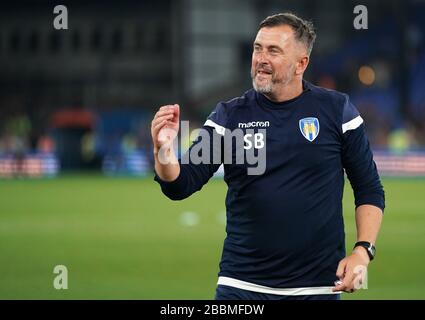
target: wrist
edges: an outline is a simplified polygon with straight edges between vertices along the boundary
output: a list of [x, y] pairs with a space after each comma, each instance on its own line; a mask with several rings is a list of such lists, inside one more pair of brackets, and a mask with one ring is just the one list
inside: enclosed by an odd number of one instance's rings
[[153, 152], [154, 156], [162, 155], [163, 156], [170, 156], [174, 149], [172, 144], [170, 145], [154, 146], [153, 148]]
[[155, 166], [164, 166], [175, 165], [179, 163], [173, 147], [164, 145], [160, 147], [159, 148], [159, 149], [154, 147], [153, 153], [154, 153]]
[[374, 258], [376, 254], [376, 250], [375, 246], [371, 243], [366, 241], [358, 241], [354, 246], [353, 251], [356, 250], [360, 250], [360, 252], [365, 252], [369, 259], [369, 261], [372, 261]]
[[363, 258], [368, 264], [371, 260], [368, 253], [366, 248], [359, 246], [358, 246], [353, 249], [352, 254], [355, 254]]

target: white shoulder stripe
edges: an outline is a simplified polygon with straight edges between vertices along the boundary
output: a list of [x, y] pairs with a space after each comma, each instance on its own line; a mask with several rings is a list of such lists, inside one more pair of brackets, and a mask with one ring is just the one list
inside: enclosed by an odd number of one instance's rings
[[268, 294], [283, 295], [291, 296], [306, 295], [319, 295], [326, 294], [324, 295], [335, 294], [340, 294], [341, 291], [333, 292], [333, 287], [317, 287], [295, 288], [273, 288], [260, 285], [239, 280], [227, 277], [219, 276], [217, 284], [220, 285], [224, 285], [250, 291]]
[[342, 125], [342, 129], [343, 133], [344, 133], [349, 130], [353, 130], [359, 127], [363, 122], [363, 120], [360, 115], [350, 121], [345, 123]]
[[204, 124], [204, 126], [214, 127], [217, 133], [224, 136], [226, 128], [222, 126], [219, 125], [211, 120], [208, 119]]

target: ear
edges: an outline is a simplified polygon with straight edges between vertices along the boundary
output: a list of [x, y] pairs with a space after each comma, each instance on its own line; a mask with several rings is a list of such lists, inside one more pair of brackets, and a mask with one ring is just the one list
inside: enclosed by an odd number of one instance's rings
[[309, 61], [309, 57], [307, 56], [303, 56], [297, 63], [295, 73], [296, 75], [300, 75], [304, 73], [308, 65]]

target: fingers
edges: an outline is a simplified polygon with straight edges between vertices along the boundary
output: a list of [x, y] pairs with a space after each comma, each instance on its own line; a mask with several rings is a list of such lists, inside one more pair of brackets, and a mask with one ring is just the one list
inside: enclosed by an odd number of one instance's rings
[[340, 261], [337, 269], [336, 274], [339, 279], [340, 280], [335, 282], [335, 286], [333, 289], [334, 292], [337, 291], [354, 292], [362, 286], [364, 281], [367, 282], [367, 263], [365, 264], [363, 257], [355, 253], [351, 254], [353, 255], [348, 256]]
[[168, 113], [166, 112], [175, 113], [178, 117], [180, 114], [180, 108], [178, 104], [173, 104], [175, 105], [168, 105], [160, 107], [159, 111], [157, 113], [163, 112]]
[[[163, 144], [173, 140], [175, 136], [175, 132], [178, 132], [179, 122], [180, 108], [178, 104], [172, 105], [166, 105], [159, 108], [154, 117], [151, 123], [151, 133], [155, 147], [156, 146], [164, 145]], [[165, 128], [169, 128], [175, 131], [165, 133], [161, 130]]]
[[344, 291], [350, 293], [354, 292], [355, 290], [355, 285], [354, 281], [357, 274], [354, 274], [352, 270], [348, 268], [347, 269], [344, 275], [341, 279], [341, 280], [336, 282], [334, 287], [333, 290], [334, 292], [339, 291]]
[[340, 292], [342, 291], [350, 293], [355, 291], [351, 289], [350, 288], [350, 287], [346, 285], [344, 281], [338, 281], [339, 285], [338, 283], [332, 290], [334, 292]]
[[157, 136], [158, 138], [159, 131], [167, 124], [168, 120], [162, 120], [161, 122], [157, 123], [156, 124], [152, 126], [152, 136], [156, 138]]
[[155, 117], [153, 121], [152, 122], [152, 127], [154, 127], [158, 124], [165, 120], [170, 120], [175, 116], [172, 114], [166, 114], [168, 115], [158, 116], [160, 117]]
[[337, 270], [336, 275], [339, 279], [343, 279], [344, 277], [347, 261], [346, 263], [346, 259], [343, 259], [339, 264]]
[[151, 124], [151, 132], [153, 136], [157, 136], [156, 135], [159, 131], [166, 123], [172, 116], [173, 115], [171, 115], [161, 116], [163, 117], [154, 118], [154, 119]]
[[154, 119], [161, 116], [168, 115], [173, 115], [174, 113], [174, 109], [160, 109], [155, 115]]
[[334, 292], [340, 291], [344, 291], [345, 290], [345, 286], [343, 282], [344, 281], [338, 281], [334, 284], [336, 284], [334, 288], [331, 290]]
[[172, 110], [174, 116], [173, 117], [172, 121], [173, 123], [177, 123], [179, 122], [180, 114], [180, 108], [178, 104], [176, 104], [172, 105], [169, 109], [170, 110]]
[[343, 284], [344, 288], [342, 290], [346, 292], [354, 292], [354, 279], [355, 275], [351, 269], [347, 270], [346, 274], [343, 280]]
[[156, 125], [158, 123], [164, 120], [163, 116], [164, 117], [165, 117], [173, 122], [177, 122], [178, 124], [180, 112], [180, 108], [178, 104], [174, 104], [176, 105], [172, 105], [162, 106], [157, 113], [156, 113], [152, 122], [152, 127]]
[[162, 106], [159, 110], [155, 115], [153, 120], [152, 121], [151, 126], [152, 130], [159, 124], [165, 120], [172, 120], [175, 116], [179, 114], [179, 106], [177, 105], [165, 105], [167, 106]]
[[167, 105], [161, 106], [159, 110], [174, 110], [175, 104], [173, 105]]
[[336, 291], [345, 291], [346, 289], [346, 281], [345, 281], [347, 278], [346, 272], [347, 266], [347, 261], [348, 260], [344, 259], [340, 261], [340, 262], [337, 269], [336, 275], [340, 280], [335, 283], [335, 287], [333, 289], [334, 293]]

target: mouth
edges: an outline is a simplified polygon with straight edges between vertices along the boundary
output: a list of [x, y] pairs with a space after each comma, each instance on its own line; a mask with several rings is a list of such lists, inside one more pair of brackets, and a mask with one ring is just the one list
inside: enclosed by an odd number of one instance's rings
[[267, 75], [271, 75], [272, 73], [271, 71], [263, 70], [257, 70], [257, 75], [265, 76]]

